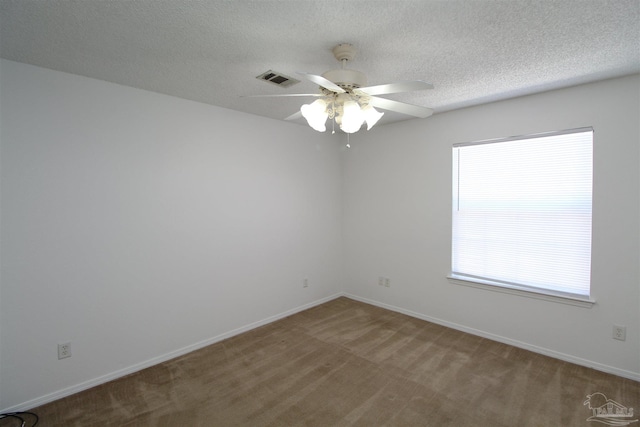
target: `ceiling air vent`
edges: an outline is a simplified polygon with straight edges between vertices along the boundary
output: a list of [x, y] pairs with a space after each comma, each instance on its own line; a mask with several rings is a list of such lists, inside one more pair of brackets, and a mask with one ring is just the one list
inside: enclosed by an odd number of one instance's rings
[[272, 83], [281, 87], [289, 87], [300, 82], [300, 80], [295, 79], [291, 77], [285, 75], [281, 73], [269, 70], [256, 77], [258, 79], [266, 81]]

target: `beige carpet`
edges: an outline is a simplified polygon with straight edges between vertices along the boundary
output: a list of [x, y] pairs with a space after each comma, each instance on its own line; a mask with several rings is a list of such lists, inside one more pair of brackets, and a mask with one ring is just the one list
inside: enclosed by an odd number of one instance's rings
[[550, 358], [345, 298], [340, 298], [148, 369], [34, 409], [40, 417], [39, 426], [441, 426], [533, 427], [604, 426], [599, 422], [588, 422], [593, 411], [583, 404], [588, 394], [599, 392], [640, 414], [640, 383]]

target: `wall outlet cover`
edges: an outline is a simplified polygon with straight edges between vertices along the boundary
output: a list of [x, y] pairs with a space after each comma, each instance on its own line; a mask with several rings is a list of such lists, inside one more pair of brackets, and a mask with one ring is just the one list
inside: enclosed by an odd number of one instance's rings
[[62, 359], [71, 357], [71, 344], [72, 343], [68, 342], [66, 343], [58, 344], [58, 359]]
[[626, 339], [626, 326], [617, 325], [613, 325], [613, 338], [618, 340], [625, 341]]

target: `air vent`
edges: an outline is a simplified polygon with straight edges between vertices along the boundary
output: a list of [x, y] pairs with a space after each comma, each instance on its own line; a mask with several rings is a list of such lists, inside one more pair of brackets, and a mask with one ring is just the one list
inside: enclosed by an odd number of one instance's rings
[[272, 83], [281, 87], [289, 87], [300, 82], [300, 80], [295, 79], [278, 72], [269, 70], [256, 77], [258, 79], [266, 81]]

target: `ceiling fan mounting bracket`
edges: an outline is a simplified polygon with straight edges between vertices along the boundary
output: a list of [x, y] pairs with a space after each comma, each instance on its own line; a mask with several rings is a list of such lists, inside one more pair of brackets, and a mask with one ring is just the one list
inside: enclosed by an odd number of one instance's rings
[[348, 61], [352, 60], [355, 55], [356, 51], [352, 44], [344, 43], [338, 45], [333, 48], [333, 52], [334, 56], [337, 60], [341, 62], [344, 60]]

